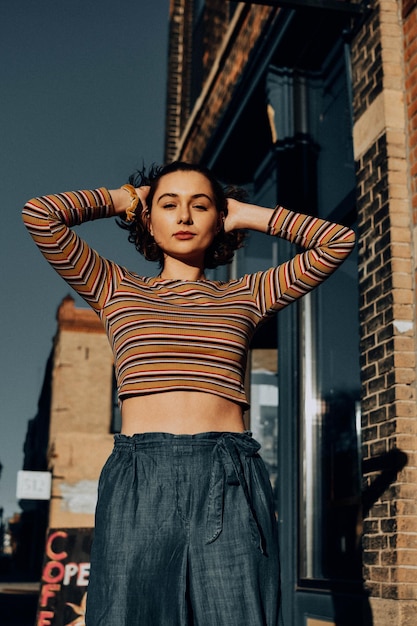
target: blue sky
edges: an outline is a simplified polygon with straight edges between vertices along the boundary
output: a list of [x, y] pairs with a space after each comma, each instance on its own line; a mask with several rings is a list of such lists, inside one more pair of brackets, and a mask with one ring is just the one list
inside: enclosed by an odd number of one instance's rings
[[[74, 0], [67, 2], [52, 0], [3, 0], [0, 4], [0, 66], [1, 104], [0, 141], [1, 169], [0, 240], [1, 262], [0, 283], [1, 361], [0, 461], [4, 467], [0, 483], [0, 504], [7, 517], [19, 509], [15, 495], [17, 471], [22, 468], [24, 439], [28, 420], [35, 415], [46, 363], [56, 328], [55, 315], [60, 302], [70, 291], [66, 284], [51, 270], [32, 243], [21, 222], [21, 209], [26, 200], [37, 195], [98, 186], [119, 187], [136, 168], [163, 159], [168, 36], [169, 0]], [[143, 273], [156, 271], [153, 266], [147, 266], [112, 220], [84, 225], [82, 235], [104, 255]]]

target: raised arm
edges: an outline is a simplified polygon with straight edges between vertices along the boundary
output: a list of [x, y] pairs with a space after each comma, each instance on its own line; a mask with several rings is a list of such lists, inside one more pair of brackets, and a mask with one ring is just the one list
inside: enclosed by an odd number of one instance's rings
[[258, 300], [258, 304], [263, 315], [280, 309], [309, 292], [333, 273], [350, 254], [355, 244], [355, 234], [350, 228], [319, 218], [295, 212], [279, 206], [273, 210], [232, 200], [228, 202], [229, 213], [226, 222], [225, 228], [245, 228], [259, 231], [282, 238], [305, 249], [283, 264], [266, 272], [260, 272], [252, 276], [252, 289]]
[[27, 202], [23, 210], [23, 220], [34, 241], [45, 258], [51, 265], [94, 309], [99, 310], [103, 305], [107, 297], [110, 283], [111, 264], [96, 252], [70, 228], [90, 220], [109, 217], [123, 212], [128, 208], [130, 200], [125, 191], [121, 190], [110, 192], [104, 188], [92, 190], [69, 192], [35, 198]]

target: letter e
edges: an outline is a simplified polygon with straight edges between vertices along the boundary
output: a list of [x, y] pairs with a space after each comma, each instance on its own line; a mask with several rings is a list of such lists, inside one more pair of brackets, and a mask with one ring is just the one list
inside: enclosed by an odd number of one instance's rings
[[38, 618], [37, 625], [38, 626], [51, 626], [52, 622], [50, 620], [54, 617], [54, 613], [50, 611], [40, 611]]

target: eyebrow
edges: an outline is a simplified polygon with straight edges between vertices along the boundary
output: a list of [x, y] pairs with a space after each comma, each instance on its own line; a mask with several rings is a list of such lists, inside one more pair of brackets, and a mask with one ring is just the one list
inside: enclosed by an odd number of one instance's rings
[[[196, 193], [198, 194], [193, 194], [191, 197], [192, 199], [205, 198], [209, 200], [211, 202], [213, 202], [213, 199], [208, 195], [204, 193]], [[167, 192], [163, 194], [157, 199], [158, 203], [162, 198], [166, 197], [175, 198], [179, 197], [179, 194]]]

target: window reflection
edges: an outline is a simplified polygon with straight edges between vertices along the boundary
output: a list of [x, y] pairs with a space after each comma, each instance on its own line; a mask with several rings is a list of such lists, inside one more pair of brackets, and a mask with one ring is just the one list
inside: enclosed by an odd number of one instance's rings
[[120, 407], [118, 401], [117, 385], [116, 378], [114, 370], [113, 369], [112, 389], [111, 416], [110, 433], [116, 434], [121, 432], [121, 414]]
[[338, 271], [316, 291], [302, 299], [300, 303], [300, 359], [301, 371], [300, 476], [301, 480], [300, 519], [300, 579], [359, 579], [361, 574], [361, 557], [359, 547], [361, 516], [359, 346], [357, 321], [358, 301], [355, 256], [353, 255]]
[[251, 401], [250, 420], [250, 428], [254, 437], [262, 446], [261, 453], [270, 475], [272, 485], [274, 490], [277, 481], [278, 461], [278, 422], [277, 418], [278, 396], [277, 365], [277, 349], [252, 349], [250, 357], [250, 397]]

